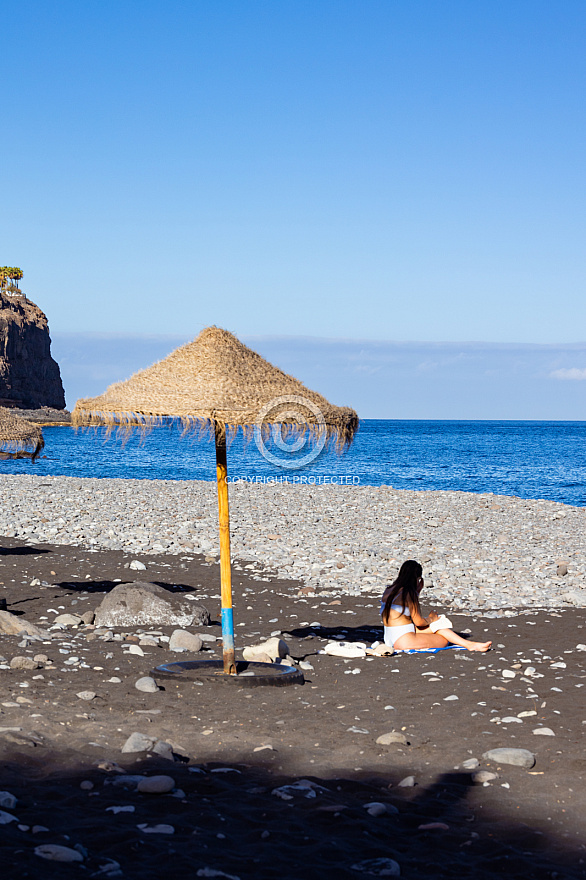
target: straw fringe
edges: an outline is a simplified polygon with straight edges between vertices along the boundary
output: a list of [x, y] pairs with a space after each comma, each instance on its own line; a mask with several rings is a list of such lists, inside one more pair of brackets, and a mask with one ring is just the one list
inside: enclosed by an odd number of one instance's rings
[[13, 457], [29, 457], [34, 461], [44, 447], [44, 439], [40, 427], [16, 415], [9, 409], [0, 406], [0, 451], [3, 455]]
[[324, 397], [308, 389], [300, 382], [269, 363], [227, 331], [212, 327], [203, 331], [196, 340], [176, 350], [165, 359], [121, 382], [112, 384], [102, 396], [78, 400], [72, 415], [73, 425], [80, 427], [101, 425], [123, 433], [137, 430], [148, 431], [172, 419], [181, 424], [184, 434], [192, 433], [198, 436], [213, 434], [217, 425], [221, 436], [232, 438], [240, 431], [250, 440], [256, 428], [266, 436], [269, 425], [282, 424], [290, 436], [309, 435], [310, 440], [317, 440], [326, 435], [326, 441], [339, 452], [351, 445], [359, 423], [357, 413], [350, 408], [333, 406]]
[[[182, 436], [190, 435], [197, 439], [206, 439], [215, 437], [216, 425], [219, 430], [218, 439], [231, 443], [240, 432], [247, 443], [255, 437], [256, 423], [235, 424], [211, 418], [150, 415], [138, 412], [133, 413], [127, 412], [121, 413], [98, 411], [88, 411], [81, 417], [77, 417], [73, 423], [74, 428], [106, 427], [108, 436], [112, 433], [124, 440], [137, 430], [146, 434], [155, 428], [176, 423], [182, 427]], [[317, 443], [325, 433], [325, 444], [341, 453], [351, 445], [358, 426], [358, 418], [355, 427], [350, 425], [348, 430], [342, 430], [336, 425], [322, 425], [309, 422], [283, 422], [278, 419], [272, 419], [268, 424], [265, 420], [259, 427], [263, 440], [267, 441], [270, 437], [272, 425], [279, 424], [283, 426], [283, 439], [288, 440], [303, 436], [307, 437], [310, 443]]]

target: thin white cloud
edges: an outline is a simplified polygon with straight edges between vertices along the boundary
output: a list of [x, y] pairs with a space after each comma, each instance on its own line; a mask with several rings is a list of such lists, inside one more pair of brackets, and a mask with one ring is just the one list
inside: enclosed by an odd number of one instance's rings
[[558, 369], [551, 372], [549, 377], [560, 380], [586, 380], [586, 369], [572, 368], [565, 369]]

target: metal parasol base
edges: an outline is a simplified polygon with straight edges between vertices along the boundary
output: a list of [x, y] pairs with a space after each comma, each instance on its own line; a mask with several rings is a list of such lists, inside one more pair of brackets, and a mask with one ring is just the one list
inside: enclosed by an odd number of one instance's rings
[[252, 688], [261, 686], [280, 687], [304, 683], [304, 677], [301, 671], [293, 667], [279, 664], [242, 661], [236, 661], [236, 675], [224, 673], [223, 660], [194, 660], [167, 663], [156, 667], [151, 672], [152, 676], [159, 679], [208, 682], [225, 684], [238, 687]]

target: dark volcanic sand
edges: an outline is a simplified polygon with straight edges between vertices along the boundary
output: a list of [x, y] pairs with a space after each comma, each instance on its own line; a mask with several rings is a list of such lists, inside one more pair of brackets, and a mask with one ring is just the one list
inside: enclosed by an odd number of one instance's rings
[[[164, 689], [151, 695], [135, 690], [135, 681], [160, 663], [188, 658], [162, 647], [144, 647], [145, 657], [126, 653], [130, 643], [101, 640], [90, 626], [54, 633], [49, 645], [38, 642], [19, 648], [17, 636], [0, 635], [0, 654], [7, 659], [45, 653], [54, 665], [33, 671], [0, 670], [0, 748], [3, 760], [0, 788], [17, 796], [16, 821], [0, 825], [2, 877], [122, 876], [128, 878], [227, 876], [246, 878], [369, 878], [351, 867], [367, 859], [394, 858], [406, 878], [586, 877], [586, 848], [583, 842], [586, 708], [584, 694], [586, 655], [575, 647], [586, 642], [586, 611], [541, 612], [491, 620], [451, 615], [458, 629], [472, 628], [472, 638], [494, 640], [490, 654], [450, 651], [439, 654], [351, 660], [315, 654], [334, 635], [369, 643], [382, 634], [373, 598], [300, 596], [298, 582], [260, 580], [258, 569], [234, 572], [237, 647], [252, 644], [280, 629], [295, 659], [313, 663], [302, 687], [240, 689], [217, 683], [159, 680]], [[48, 609], [81, 613], [96, 607], [115, 581], [147, 580], [196, 593], [219, 621], [219, 567], [174, 556], [143, 557], [147, 572], [131, 572], [123, 566], [134, 557], [123, 553], [37, 545], [4, 538], [0, 543], [0, 597], [6, 597], [9, 610], [43, 627]], [[180, 796], [141, 794], [114, 783], [123, 778], [114, 762], [130, 774], [172, 775]], [[120, 753], [125, 740], [135, 730], [173, 745], [177, 760]], [[537, 756], [533, 770], [486, 763], [481, 753], [501, 745], [529, 749]], [[85, 861], [68, 865], [35, 856], [34, 847], [48, 843], [80, 848]], [[472, 772], [460, 766], [471, 757], [500, 776], [487, 786], [472, 783]], [[273, 794], [274, 788], [306, 778], [323, 787], [307, 798], [307, 789], [291, 793], [288, 800]], [[544, 677], [522, 681], [524, 662], [511, 682], [499, 673], [527, 659]], [[376, 737], [391, 730], [404, 731], [410, 745], [379, 746]], [[539, 713], [518, 723], [491, 723], [489, 718], [513, 716], [535, 707]], [[371, 817], [363, 805], [376, 802], [387, 805], [389, 813]], [[147, 833], [136, 826], [173, 825], [174, 834]], [[62, 664], [74, 655], [91, 667], [75, 669]], [[75, 695], [84, 690], [96, 691], [96, 699], [86, 703]], [[549, 726], [556, 736], [535, 736], [534, 727]], [[110, 859], [119, 863], [121, 873], [100, 870]], [[108, 812], [107, 807], [130, 805], [135, 812]], [[414, 787], [398, 787], [399, 781], [414, 775]], [[220, 636], [218, 622], [200, 631]], [[92, 791], [79, 788], [84, 779], [94, 782]], [[532, 649], [542, 650], [549, 659], [538, 661]], [[169, 635], [174, 627], [152, 627]], [[28, 586], [34, 577], [48, 585]], [[531, 687], [539, 699], [527, 699]]]

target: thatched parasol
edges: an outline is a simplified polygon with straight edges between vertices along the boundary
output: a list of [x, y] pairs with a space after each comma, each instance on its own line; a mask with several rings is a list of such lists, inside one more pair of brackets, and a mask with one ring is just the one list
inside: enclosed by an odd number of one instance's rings
[[226, 443], [226, 435], [242, 430], [248, 436], [256, 430], [263, 435], [270, 431], [268, 425], [285, 425], [290, 434], [309, 435], [317, 444], [332, 443], [339, 452], [350, 445], [358, 426], [358, 416], [352, 409], [333, 406], [322, 396], [308, 389], [300, 382], [269, 363], [226, 331], [213, 326], [202, 331], [196, 340], [176, 350], [163, 360], [122, 382], [111, 385], [102, 396], [78, 400], [72, 415], [72, 423], [77, 426], [105, 425], [129, 430], [154, 426], [169, 418], [179, 419], [186, 431], [213, 431], [215, 437], [220, 529], [220, 551], [224, 672], [235, 673], [232, 609]]
[[11, 457], [22, 457], [29, 456], [33, 462], [44, 447], [44, 441], [41, 429], [38, 425], [32, 423], [16, 415], [9, 409], [0, 406], [0, 452]]

